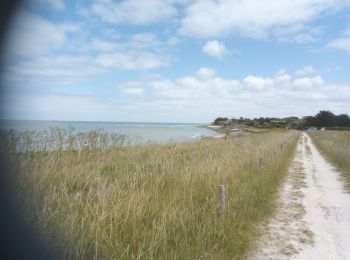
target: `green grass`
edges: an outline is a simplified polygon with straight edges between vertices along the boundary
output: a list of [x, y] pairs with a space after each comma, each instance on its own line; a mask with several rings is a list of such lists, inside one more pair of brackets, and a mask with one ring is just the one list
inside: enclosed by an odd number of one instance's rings
[[350, 131], [318, 131], [309, 133], [312, 139], [316, 145], [320, 150], [326, 157], [328, 159], [340, 170], [345, 178], [347, 188], [350, 192]]
[[[199, 142], [177, 144], [133, 146], [99, 150], [30, 153], [13, 156], [11, 160], [13, 185], [23, 215], [29, 225], [35, 228], [43, 239], [47, 240], [53, 250], [63, 251], [65, 257], [83, 259], [239, 259], [246, 257], [258, 235], [258, 223], [265, 221], [274, 211], [276, 194], [293, 156], [299, 133], [294, 131], [269, 131], [240, 138], [203, 140]], [[226, 211], [224, 216], [218, 215], [218, 200], [217, 196], [219, 183], [226, 185]]]

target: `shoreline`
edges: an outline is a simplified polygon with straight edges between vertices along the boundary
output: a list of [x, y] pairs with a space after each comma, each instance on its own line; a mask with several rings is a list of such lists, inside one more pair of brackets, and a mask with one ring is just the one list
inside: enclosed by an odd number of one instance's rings
[[202, 125], [197, 127], [200, 127], [205, 128], [213, 131], [217, 133], [216, 134], [212, 136], [203, 136], [202, 135], [201, 140], [207, 139], [211, 139], [216, 138], [214, 139], [220, 138], [224, 138], [226, 134], [222, 126], [206, 125]]
[[209, 129], [213, 131], [217, 132], [217, 135], [213, 137], [208, 137], [211, 138], [223, 138], [227, 136], [228, 137], [232, 138], [245, 136], [251, 134], [251, 131], [247, 130], [247, 128], [236, 128], [224, 126], [216, 125], [203, 125], [202, 127]]

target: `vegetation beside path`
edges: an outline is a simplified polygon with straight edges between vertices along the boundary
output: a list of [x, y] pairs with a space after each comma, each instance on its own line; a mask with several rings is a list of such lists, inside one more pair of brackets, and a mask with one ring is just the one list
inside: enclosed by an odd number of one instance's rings
[[[66, 258], [91, 259], [244, 259], [257, 235], [257, 223], [266, 220], [272, 213], [275, 205], [274, 199], [294, 154], [299, 132], [283, 130], [272, 130], [237, 138], [212, 139], [188, 143], [118, 147], [110, 149], [87, 149], [79, 152], [74, 150], [51, 152], [12, 154], [10, 158], [12, 183], [16, 198], [29, 225], [35, 228], [43, 239], [47, 240], [53, 250], [62, 251]], [[218, 187], [222, 183], [226, 188], [226, 211], [223, 217], [218, 212]]]
[[309, 133], [314, 142], [319, 149], [326, 157], [328, 159], [338, 168], [345, 178], [347, 187], [350, 192], [350, 131], [314, 131]]

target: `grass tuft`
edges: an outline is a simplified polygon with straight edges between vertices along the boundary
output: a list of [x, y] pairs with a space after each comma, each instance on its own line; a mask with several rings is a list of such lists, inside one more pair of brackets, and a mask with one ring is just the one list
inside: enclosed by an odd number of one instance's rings
[[345, 178], [344, 179], [346, 183], [346, 188], [350, 193], [350, 159], [349, 161], [350, 155], [350, 131], [318, 131], [316, 132], [311, 132], [310, 135], [312, 139], [321, 152], [338, 168]]

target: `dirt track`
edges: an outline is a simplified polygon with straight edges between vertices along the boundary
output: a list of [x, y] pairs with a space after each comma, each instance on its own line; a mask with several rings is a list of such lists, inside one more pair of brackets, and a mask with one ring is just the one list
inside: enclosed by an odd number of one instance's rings
[[279, 207], [273, 219], [268, 223], [262, 227], [264, 236], [257, 243], [257, 250], [252, 253], [249, 259], [330, 259], [334, 260], [343, 259], [350, 259], [350, 194], [345, 192], [343, 182], [339, 173], [334, 168], [318, 151], [307, 134], [303, 133], [298, 145], [295, 158], [289, 169], [288, 177], [280, 192]]

